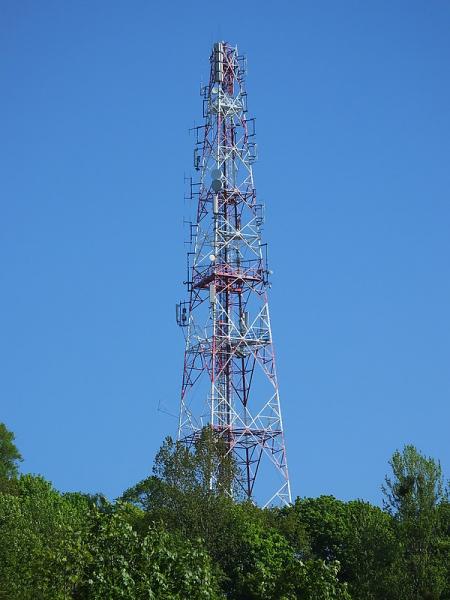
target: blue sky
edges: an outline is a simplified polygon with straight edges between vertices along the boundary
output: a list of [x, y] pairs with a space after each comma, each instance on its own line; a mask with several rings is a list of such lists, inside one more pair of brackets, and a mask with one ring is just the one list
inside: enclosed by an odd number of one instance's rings
[[380, 503], [380, 488], [391, 452], [408, 442], [440, 460], [448, 476], [450, 467], [448, 434], [450, 382], [450, 80], [450, 3], [409, 1], [230, 2], [226, 5], [212, 2], [4, 2], [0, 4], [0, 132], [0, 420], [13, 430], [25, 459], [22, 470], [43, 474], [62, 490], [102, 491], [113, 497], [149, 473], [154, 455], [165, 434], [175, 434], [184, 340], [174, 321], [174, 304], [182, 297], [185, 265], [183, 220], [193, 208], [183, 199], [185, 175], [190, 174], [193, 140], [187, 129], [201, 121], [200, 83], [207, 78], [210, 45], [219, 38], [235, 43], [248, 58], [249, 110], [257, 120], [259, 159], [254, 171], [258, 197], [266, 203], [265, 236], [272, 270], [271, 310], [293, 492], [304, 497], [328, 493], [344, 499], [359, 497]]

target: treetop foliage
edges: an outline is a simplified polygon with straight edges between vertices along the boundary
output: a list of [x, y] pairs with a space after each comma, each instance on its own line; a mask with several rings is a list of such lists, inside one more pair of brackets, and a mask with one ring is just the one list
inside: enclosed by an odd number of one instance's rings
[[[14, 442], [15, 441], [15, 437], [13, 433], [7, 429], [4, 423], [0, 423], [0, 486], [6, 486], [7, 481], [18, 475], [18, 463], [22, 461], [22, 457]], [[0, 487], [0, 492], [2, 491], [2, 487]]]
[[333, 497], [297, 498], [290, 507], [261, 509], [249, 502], [233, 500], [230, 494], [236, 468], [223, 445], [207, 427], [189, 449], [167, 437], [156, 457], [152, 474], [123, 493], [114, 503], [100, 494], [60, 493], [41, 476], [19, 475], [17, 465], [22, 458], [14, 443], [14, 436], [3, 424], [0, 429], [0, 598], [11, 600], [189, 599], [284, 600], [450, 600], [450, 505], [439, 462], [421, 455], [412, 445], [395, 452], [390, 462], [392, 473], [385, 478], [383, 509], [361, 500], [344, 502]]

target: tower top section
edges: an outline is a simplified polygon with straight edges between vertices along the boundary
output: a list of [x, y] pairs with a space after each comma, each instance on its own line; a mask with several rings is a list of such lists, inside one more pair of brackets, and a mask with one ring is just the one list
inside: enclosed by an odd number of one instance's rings
[[210, 83], [210, 91], [213, 93], [220, 90], [231, 96], [238, 92], [240, 86], [243, 82], [246, 70], [246, 61], [244, 56], [239, 54], [237, 46], [233, 46], [224, 41], [213, 43], [212, 51], [210, 57], [211, 68]]

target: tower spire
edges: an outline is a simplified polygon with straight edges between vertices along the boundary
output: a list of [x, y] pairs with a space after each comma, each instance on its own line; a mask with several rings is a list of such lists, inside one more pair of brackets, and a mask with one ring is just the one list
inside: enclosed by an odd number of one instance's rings
[[185, 333], [186, 342], [179, 419], [178, 439], [188, 445], [193, 444], [207, 424], [223, 440], [226, 454], [231, 453], [238, 468], [234, 488], [250, 499], [256, 499], [266, 505], [291, 503], [291, 498], [268, 302], [269, 272], [267, 262], [267, 246], [261, 242], [264, 206], [257, 201], [252, 169], [256, 156], [255, 121], [248, 116], [245, 86], [245, 58], [238, 54], [238, 49], [225, 42], [216, 42], [211, 52], [209, 83], [201, 89], [204, 123], [195, 128], [194, 168], [199, 176], [194, 182], [191, 178], [189, 197], [197, 202], [196, 220], [190, 224], [190, 249], [188, 253], [187, 300], [177, 305], [177, 321]]

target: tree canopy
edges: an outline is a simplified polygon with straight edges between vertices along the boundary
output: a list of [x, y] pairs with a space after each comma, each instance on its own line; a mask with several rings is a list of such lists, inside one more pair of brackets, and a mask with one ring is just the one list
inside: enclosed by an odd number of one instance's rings
[[0, 423], [0, 492], [5, 490], [9, 486], [9, 482], [18, 475], [18, 463], [22, 461], [22, 457], [14, 442], [15, 438], [14, 434], [10, 431], [9, 431], [4, 423]]
[[204, 430], [190, 449], [167, 438], [156, 456], [152, 474], [127, 490], [114, 502], [99, 494], [60, 493], [41, 476], [19, 474], [20, 453], [14, 444], [14, 435], [3, 425], [0, 429], [1, 440], [0, 543], [0, 598], [11, 600], [117, 600], [171, 599], [214, 600], [450, 600], [450, 505], [439, 462], [424, 456], [412, 445], [394, 453], [390, 462], [391, 470], [383, 485], [384, 503], [382, 508], [361, 500], [342, 501], [330, 496], [297, 499], [290, 507], [261, 509], [246, 501], [233, 499], [230, 495], [235, 466], [231, 458], [219, 472], [217, 466], [223, 463], [223, 447], [210, 430]]

